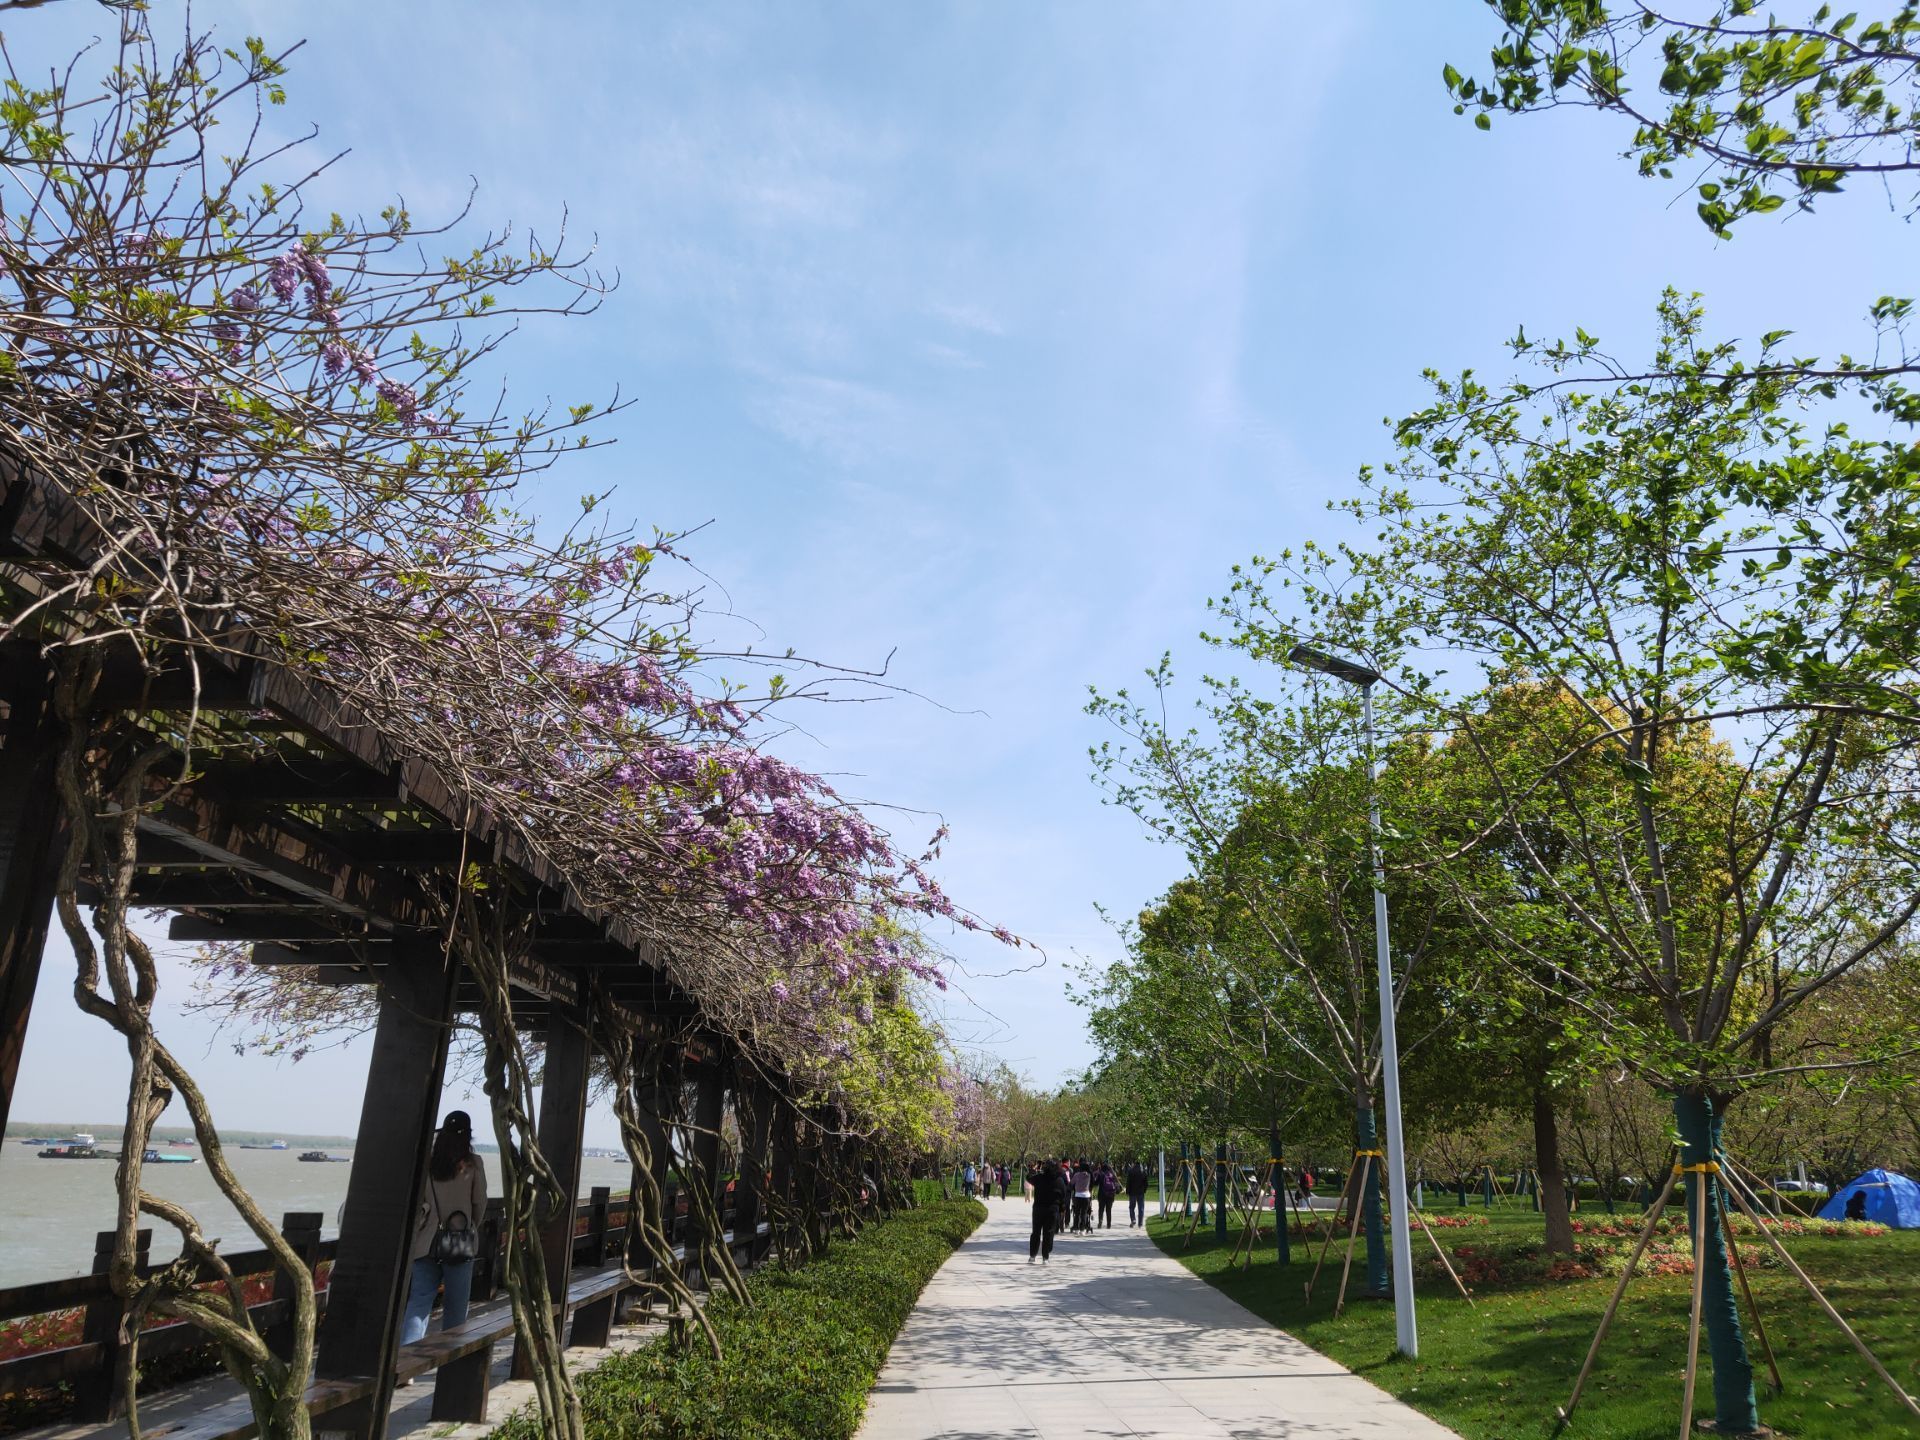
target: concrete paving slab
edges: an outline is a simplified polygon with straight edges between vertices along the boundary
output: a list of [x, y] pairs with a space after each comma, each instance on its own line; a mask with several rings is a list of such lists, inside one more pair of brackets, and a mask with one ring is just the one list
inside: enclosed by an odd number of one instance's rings
[[988, 1201], [989, 1218], [936, 1275], [900, 1334], [872, 1394], [859, 1440], [1238, 1440], [1458, 1440], [1446, 1429], [1238, 1305], [1158, 1250], [1142, 1229], [1116, 1228], [1058, 1240], [1050, 1265], [1027, 1264], [1030, 1207], [1018, 1197]]

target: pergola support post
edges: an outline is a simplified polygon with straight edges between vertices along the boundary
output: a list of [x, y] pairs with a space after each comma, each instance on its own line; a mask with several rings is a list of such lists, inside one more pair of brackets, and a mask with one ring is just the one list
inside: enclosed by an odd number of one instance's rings
[[793, 1106], [784, 1094], [774, 1090], [769, 1112], [773, 1122], [769, 1189], [771, 1221], [782, 1232], [777, 1239], [771, 1229], [767, 1238], [769, 1248], [777, 1243], [784, 1254], [793, 1241], [793, 1222], [795, 1211], [796, 1112]]
[[51, 915], [54, 889], [65, 841], [55, 778], [60, 746], [60, 727], [52, 712], [49, 678], [40, 664], [31, 669], [25, 663], [0, 667], [0, 701], [7, 709], [0, 747], [0, 1132], [8, 1120]]
[[[720, 1174], [720, 1128], [724, 1111], [725, 1076], [710, 1056], [696, 1073], [694, 1105], [689, 1137], [689, 1183], [701, 1188], [711, 1205], [711, 1223], [724, 1231], [724, 1180]], [[697, 1207], [690, 1205], [688, 1247], [690, 1254], [697, 1242], [724, 1244], [724, 1234], [706, 1234], [703, 1229], [696, 1231], [704, 1223]], [[689, 1279], [699, 1273], [698, 1264], [689, 1264]]]
[[334, 1266], [329, 1284], [326, 1320], [320, 1329], [315, 1377], [322, 1380], [374, 1376], [372, 1395], [328, 1412], [321, 1433], [361, 1440], [384, 1440], [395, 1381], [393, 1363], [411, 1269], [409, 1253], [440, 1099], [452, 1020], [457, 969], [437, 942], [410, 948], [385, 969], [372, 1053]]
[[[665, 1117], [673, 1115], [674, 1081], [669, 1073], [670, 1063], [663, 1060], [657, 1073], [642, 1073], [636, 1077], [638, 1119], [650, 1157], [653, 1188], [660, 1198], [661, 1213], [658, 1217], [664, 1239], [670, 1247], [675, 1241], [677, 1198], [672, 1187], [672, 1130]], [[638, 1226], [630, 1228], [628, 1262], [637, 1269], [644, 1264], [648, 1279], [655, 1279], [653, 1256], [640, 1242]], [[642, 1188], [642, 1178], [636, 1168], [632, 1193], [638, 1197]]]
[[[759, 1234], [759, 1225], [766, 1220], [771, 1209], [767, 1202], [770, 1164], [769, 1156], [775, 1101], [774, 1089], [763, 1079], [754, 1079], [750, 1084], [736, 1089], [736, 1103], [742, 1140], [740, 1183], [736, 1188], [736, 1236], [750, 1267], [759, 1262], [766, 1249]], [[746, 1102], [744, 1111], [737, 1109], [743, 1097]]]
[[[537, 1143], [563, 1200], [538, 1230], [551, 1305], [564, 1306], [571, 1279], [577, 1197], [583, 1146], [591, 1049], [585, 1015], [579, 1007], [555, 1005], [548, 1030], [541, 1087]], [[517, 1379], [531, 1378], [530, 1358], [517, 1343], [511, 1373]]]

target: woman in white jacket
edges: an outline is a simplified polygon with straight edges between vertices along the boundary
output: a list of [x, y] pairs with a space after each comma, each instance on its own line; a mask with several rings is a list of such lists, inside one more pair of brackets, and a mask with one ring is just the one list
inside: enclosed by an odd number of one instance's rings
[[451, 1260], [434, 1258], [435, 1238], [443, 1231], [478, 1230], [488, 1202], [485, 1167], [471, 1145], [471, 1119], [465, 1111], [450, 1111], [433, 1141], [426, 1181], [417, 1209], [410, 1253], [412, 1263], [410, 1289], [401, 1327], [402, 1345], [423, 1339], [436, 1294], [444, 1289], [443, 1329], [458, 1327], [467, 1319], [472, 1281], [473, 1259]]

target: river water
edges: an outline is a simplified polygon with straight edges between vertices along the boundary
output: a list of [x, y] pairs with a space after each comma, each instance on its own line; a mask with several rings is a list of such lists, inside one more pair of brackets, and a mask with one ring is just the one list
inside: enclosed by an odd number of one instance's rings
[[[96, 1233], [113, 1225], [115, 1163], [110, 1160], [51, 1160], [38, 1157], [38, 1149], [9, 1138], [0, 1148], [0, 1287], [89, 1273]], [[334, 1236], [352, 1165], [299, 1162], [298, 1151], [228, 1149], [235, 1174], [276, 1224], [288, 1211], [319, 1211], [326, 1216], [324, 1235]], [[209, 1238], [219, 1237], [226, 1252], [256, 1249], [259, 1243], [218, 1192], [203, 1162], [189, 1165], [148, 1165], [144, 1172], [150, 1191], [188, 1206]], [[587, 1158], [583, 1163], [579, 1196], [584, 1199], [595, 1185], [626, 1190], [631, 1170], [625, 1159]], [[181, 1249], [171, 1228], [153, 1221], [153, 1259], [170, 1259]], [[490, 1180], [497, 1186], [498, 1158], [485, 1154]]]

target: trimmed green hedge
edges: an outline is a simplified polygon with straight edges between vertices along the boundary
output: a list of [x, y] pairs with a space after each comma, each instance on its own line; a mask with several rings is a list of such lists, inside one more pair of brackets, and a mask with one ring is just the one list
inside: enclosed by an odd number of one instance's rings
[[958, 1191], [948, 1188], [940, 1179], [917, 1178], [912, 1181], [915, 1203], [919, 1205], [927, 1205], [940, 1203], [953, 1197]]
[[[848, 1440], [859, 1426], [869, 1391], [921, 1290], [950, 1254], [985, 1219], [985, 1208], [970, 1199], [939, 1201], [866, 1226], [855, 1241], [834, 1240], [826, 1257], [794, 1272], [768, 1268], [748, 1276], [752, 1310], [723, 1297], [712, 1300], [707, 1311], [721, 1338], [724, 1358], [717, 1366], [702, 1338], [684, 1355], [661, 1343], [610, 1359], [578, 1382], [588, 1433], [598, 1440]], [[499, 1440], [534, 1440], [538, 1427], [522, 1416], [498, 1429]]]

